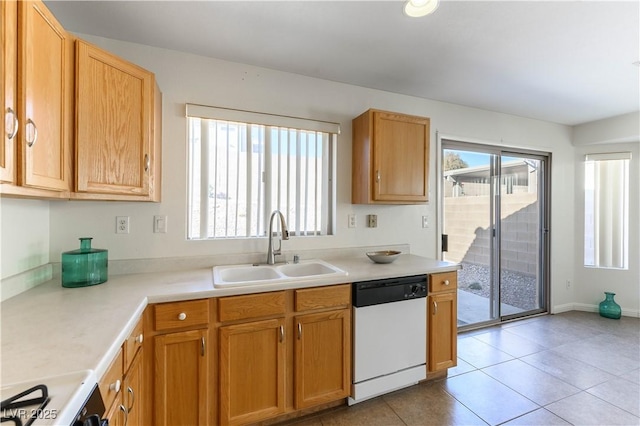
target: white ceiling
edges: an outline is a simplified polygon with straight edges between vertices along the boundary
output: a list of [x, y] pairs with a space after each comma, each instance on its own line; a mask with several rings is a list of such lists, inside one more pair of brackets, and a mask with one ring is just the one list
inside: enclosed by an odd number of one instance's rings
[[166, 48], [366, 87], [571, 125], [597, 120], [640, 110], [640, 67], [632, 64], [640, 59], [640, 1], [467, 1], [444, 0], [433, 15], [417, 19], [404, 16], [401, 1], [73, 1], [48, 0], [46, 4], [65, 27], [71, 31]]

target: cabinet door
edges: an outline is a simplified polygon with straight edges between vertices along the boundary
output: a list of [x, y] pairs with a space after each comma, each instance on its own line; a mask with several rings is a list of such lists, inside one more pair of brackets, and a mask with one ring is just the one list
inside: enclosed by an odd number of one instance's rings
[[285, 340], [284, 319], [274, 319], [235, 325], [224, 326], [219, 329], [220, 343], [219, 361], [220, 365], [220, 424], [243, 424], [255, 422], [284, 412], [285, 360]]
[[457, 299], [456, 292], [449, 292], [447, 293], [441, 293], [429, 296], [428, 323], [428, 336], [429, 372], [434, 372], [446, 369], [457, 365]]
[[20, 74], [19, 95], [19, 117], [21, 121], [19, 134], [20, 172], [20, 185], [62, 191], [70, 190], [71, 131], [69, 118], [72, 114], [70, 98], [73, 72], [69, 61], [72, 56], [70, 49], [70, 37], [40, 1], [20, 1], [19, 6], [19, 70]]
[[159, 335], [154, 338], [155, 348], [155, 420], [154, 424], [164, 426], [193, 425], [207, 425], [208, 383], [208, 351], [206, 347], [207, 329]]
[[295, 350], [295, 407], [299, 409], [337, 400], [346, 397], [350, 394], [351, 330], [349, 309], [297, 316], [295, 320], [296, 331]]
[[428, 201], [429, 129], [429, 119], [385, 112], [374, 112], [373, 162], [374, 200], [379, 201], [414, 202], [424, 202]]
[[85, 42], [78, 40], [76, 44], [76, 191], [101, 194], [150, 195], [150, 174], [153, 169], [152, 135], [155, 79], [152, 73]]
[[127, 411], [124, 405], [120, 403], [117, 399], [107, 411], [104, 417], [108, 422], [108, 426], [127, 426], [128, 422], [128, 416]]
[[149, 423], [144, 421], [144, 408], [142, 404], [144, 400], [143, 393], [144, 393], [143, 384], [143, 371], [142, 364], [143, 354], [141, 349], [134, 358], [124, 380], [123, 393], [124, 404], [127, 411], [127, 426], [143, 426]]
[[2, 143], [0, 143], [0, 182], [15, 183], [15, 161], [14, 150], [18, 127], [17, 94], [17, 24], [18, 18], [16, 1], [2, 1], [0, 5], [0, 93], [0, 99], [2, 99]]

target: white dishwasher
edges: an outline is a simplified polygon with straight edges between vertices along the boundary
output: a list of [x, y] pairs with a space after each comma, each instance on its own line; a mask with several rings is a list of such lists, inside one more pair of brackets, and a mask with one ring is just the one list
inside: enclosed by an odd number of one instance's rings
[[414, 384], [426, 378], [426, 311], [427, 275], [413, 276], [353, 283], [352, 294], [354, 329], [354, 354], [352, 395], [348, 401], [350, 405]]

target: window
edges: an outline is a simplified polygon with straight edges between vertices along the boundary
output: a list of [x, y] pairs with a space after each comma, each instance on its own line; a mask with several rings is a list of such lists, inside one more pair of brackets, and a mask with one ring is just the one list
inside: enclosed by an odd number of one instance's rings
[[283, 213], [290, 235], [304, 236], [331, 235], [334, 229], [335, 187], [335, 148], [340, 127], [336, 124], [289, 117], [187, 104], [188, 135], [188, 239], [239, 238], [266, 236], [271, 212], [277, 209]]
[[628, 269], [629, 225], [629, 165], [632, 153], [611, 153], [609, 154], [588, 154], [585, 158], [585, 245], [584, 262], [585, 266]]

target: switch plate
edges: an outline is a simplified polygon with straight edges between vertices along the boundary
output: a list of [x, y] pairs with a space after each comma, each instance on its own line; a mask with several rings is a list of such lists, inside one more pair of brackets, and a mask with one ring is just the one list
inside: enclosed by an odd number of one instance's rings
[[371, 214], [367, 216], [368, 222], [368, 227], [372, 228], [376, 228], [377, 226], [377, 215], [373, 214]]
[[425, 215], [423, 216], [422, 217], [422, 227], [424, 228], [428, 228], [428, 217], [429, 216]]
[[154, 218], [154, 233], [166, 233], [167, 231], [167, 220], [168, 220], [167, 216], [163, 215], [155, 215]]
[[130, 218], [127, 216], [117, 216], [116, 219], [116, 234], [129, 234], [130, 228]]
[[356, 226], [356, 214], [352, 214], [354, 213], [348, 215], [348, 227], [351, 228], [355, 228]]

